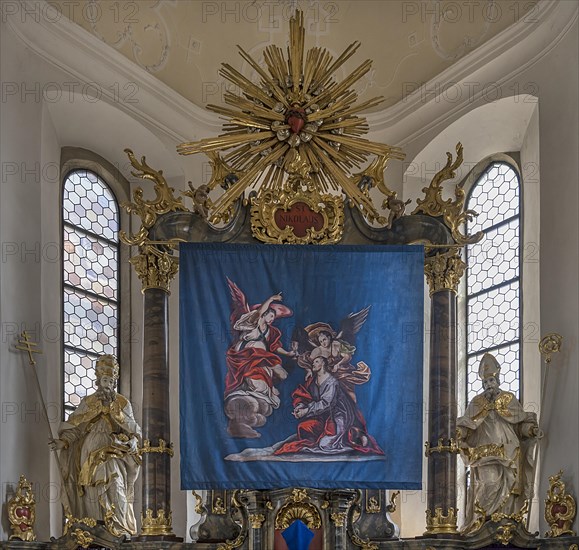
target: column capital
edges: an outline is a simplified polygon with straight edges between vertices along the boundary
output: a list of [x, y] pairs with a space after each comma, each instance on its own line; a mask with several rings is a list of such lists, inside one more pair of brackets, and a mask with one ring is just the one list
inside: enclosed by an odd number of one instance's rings
[[430, 289], [430, 296], [439, 291], [448, 290], [457, 293], [459, 283], [465, 269], [466, 265], [460, 256], [460, 249], [453, 249], [448, 252], [440, 253], [425, 259], [425, 272]]
[[144, 245], [139, 247], [139, 254], [130, 258], [130, 262], [134, 267], [137, 274], [142, 283], [142, 292], [148, 289], [153, 288], [161, 289], [170, 294], [170, 284], [178, 271], [178, 258], [152, 245]]

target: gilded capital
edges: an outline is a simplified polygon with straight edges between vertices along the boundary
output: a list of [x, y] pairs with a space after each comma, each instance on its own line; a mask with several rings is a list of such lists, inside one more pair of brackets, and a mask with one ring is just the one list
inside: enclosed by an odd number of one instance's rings
[[178, 259], [170, 254], [151, 245], [144, 245], [139, 247], [139, 254], [131, 258], [129, 261], [134, 266], [138, 276], [142, 283], [142, 291], [152, 288], [159, 288], [169, 293], [170, 284], [178, 271]]
[[435, 293], [440, 291], [447, 290], [457, 292], [459, 283], [466, 266], [465, 262], [461, 259], [459, 249], [454, 249], [449, 252], [438, 254], [432, 257], [427, 257], [425, 261], [425, 272], [429, 286], [431, 296]]

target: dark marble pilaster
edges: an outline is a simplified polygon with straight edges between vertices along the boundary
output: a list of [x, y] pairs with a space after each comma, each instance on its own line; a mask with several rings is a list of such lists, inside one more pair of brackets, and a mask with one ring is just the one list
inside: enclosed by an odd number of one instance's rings
[[[144, 291], [143, 387], [143, 441], [148, 441], [152, 451], [143, 453], [142, 478], [142, 510], [144, 521], [142, 532], [144, 536], [172, 534], [170, 519], [171, 509], [171, 497], [170, 478], [171, 472], [169, 388], [168, 337], [169, 330], [168, 321], [168, 292], [159, 288], [149, 288]], [[151, 522], [147, 525], [147, 517], [151, 517]], [[164, 442], [167, 450], [161, 451]], [[161, 511], [164, 518], [158, 518]]]
[[427, 502], [427, 535], [451, 535], [457, 533], [456, 480], [457, 444], [455, 440], [457, 410], [456, 391], [457, 369], [457, 288], [465, 267], [458, 250], [447, 252], [426, 259], [425, 270], [430, 288], [431, 304], [428, 435], [426, 450], [428, 461]]
[[179, 540], [172, 533], [171, 502], [171, 461], [173, 451], [170, 435], [169, 364], [169, 343], [168, 300], [170, 283], [178, 271], [178, 261], [174, 256], [151, 245], [144, 245], [139, 248], [139, 254], [129, 259], [141, 280], [144, 297], [143, 367], [143, 412], [142, 417], [143, 443], [141, 454], [143, 460], [142, 469], [142, 525], [139, 540]]

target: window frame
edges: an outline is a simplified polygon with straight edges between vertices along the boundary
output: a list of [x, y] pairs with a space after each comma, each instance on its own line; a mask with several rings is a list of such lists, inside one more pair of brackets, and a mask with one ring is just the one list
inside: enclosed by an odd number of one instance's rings
[[[69, 176], [76, 171], [92, 172], [104, 182], [116, 200], [118, 211], [118, 233], [129, 227], [129, 217], [122, 207], [122, 203], [128, 200], [131, 185], [122, 175], [119, 169], [92, 151], [75, 147], [64, 147], [61, 152], [60, 198], [59, 202], [60, 212], [59, 219], [61, 251], [60, 276], [60, 320], [63, 336], [60, 348], [59, 387], [61, 418], [66, 419], [65, 413], [71, 409], [65, 407], [65, 397], [64, 384], [65, 380], [64, 293], [66, 288], [75, 288], [65, 283], [64, 260], [64, 227], [78, 227], [64, 221], [64, 186]], [[131, 351], [133, 326], [131, 322], [131, 279], [129, 259], [131, 250], [119, 240], [117, 254], [117, 352], [120, 367], [119, 392], [131, 399]], [[87, 236], [94, 236], [89, 230]], [[109, 239], [104, 238], [108, 243]]]
[[[517, 373], [519, 386], [517, 398], [521, 401], [524, 394], [523, 343], [524, 314], [523, 277], [524, 214], [523, 180], [519, 164], [512, 154], [496, 154], [482, 160], [471, 172], [467, 178], [471, 181], [465, 199], [465, 209], [471, 209], [470, 201], [473, 193], [483, 176], [492, 169], [493, 165], [500, 164], [508, 166], [515, 174], [518, 184], [518, 214], [509, 217], [491, 225], [483, 230], [485, 235], [489, 232], [505, 226], [514, 220], [518, 218], [518, 276], [514, 277], [471, 294], [468, 293], [469, 264], [467, 251], [468, 245], [465, 249], [465, 271], [463, 300], [464, 300], [463, 308], [465, 333], [464, 354], [464, 369], [465, 374], [464, 387], [464, 395], [465, 403], [468, 403], [469, 388], [469, 377], [468, 364], [471, 357], [506, 348], [514, 344], [519, 344]], [[473, 353], [469, 353], [469, 302], [472, 298], [487, 294], [497, 289], [507, 286], [518, 281], [518, 335], [517, 339], [488, 347], [484, 347]], [[501, 373], [501, 384], [504, 383], [504, 373]], [[470, 225], [467, 221], [466, 228], [468, 234]]]

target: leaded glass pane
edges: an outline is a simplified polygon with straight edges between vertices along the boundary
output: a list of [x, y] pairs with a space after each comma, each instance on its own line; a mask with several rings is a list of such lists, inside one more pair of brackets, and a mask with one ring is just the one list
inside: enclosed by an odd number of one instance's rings
[[68, 176], [64, 184], [63, 207], [64, 221], [109, 240], [118, 242], [118, 208], [115, 198], [105, 182], [92, 172], [84, 171], [76, 171]]
[[118, 247], [88, 235], [79, 232], [68, 226], [64, 226], [64, 261], [65, 283], [82, 288], [87, 291], [95, 293], [110, 299], [117, 300], [117, 261]]
[[478, 366], [481, 358], [487, 351], [495, 355], [501, 365], [501, 387], [519, 396], [520, 382], [520, 360], [519, 345], [521, 325], [520, 264], [521, 235], [520, 230], [520, 188], [518, 174], [506, 163], [495, 162], [488, 167], [472, 189], [466, 207], [479, 213], [478, 217], [467, 224], [467, 234], [483, 230], [484, 234], [483, 240], [476, 244], [467, 246], [466, 254], [467, 262], [466, 282], [467, 350], [468, 363], [467, 378], [467, 401], [482, 391], [482, 383], [478, 374]]
[[64, 324], [64, 337], [65, 345], [86, 350], [96, 354], [116, 354], [117, 344], [117, 305], [85, 295], [83, 293], [65, 288], [64, 299], [68, 307], [65, 307]]
[[95, 384], [94, 358], [84, 353], [69, 350], [65, 348], [64, 353], [64, 396], [65, 406], [74, 407], [78, 406], [82, 398], [96, 389]]
[[[508, 346], [494, 350], [491, 352], [497, 359], [501, 366], [500, 381], [501, 389], [512, 392], [519, 398], [520, 382], [519, 383], [520, 347], [518, 341]], [[468, 358], [468, 376], [469, 382], [467, 398], [468, 403], [478, 394], [482, 392], [482, 384], [478, 372], [479, 364], [484, 352], [482, 352]]]
[[94, 363], [98, 354], [107, 353], [118, 355], [118, 256], [119, 252], [118, 237], [118, 208], [116, 200], [105, 182], [94, 173], [84, 170], [78, 170], [68, 175], [64, 183], [63, 202], [63, 274], [64, 286], [63, 301], [64, 323], [64, 401], [66, 417], [86, 394], [94, 390]]
[[512, 168], [506, 164], [494, 163], [485, 171], [473, 189], [468, 202], [468, 208], [477, 212], [478, 216], [468, 224], [468, 229], [471, 234], [490, 227], [519, 214], [520, 193], [518, 176]]
[[503, 286], [468, 299], [468, 340], [470, 353], [500, 345], [519, 338], [519, 283], [516, 281], [508, 285]]
[[519, 217], [505, 224], [487, 231], [482, 241], [474, 245], [467, 247], [467, 257], [468, 271], [467, 282], [469, 295], [518, 277], [519, 273], [519, 256], [520, 252], [519, 235]]

